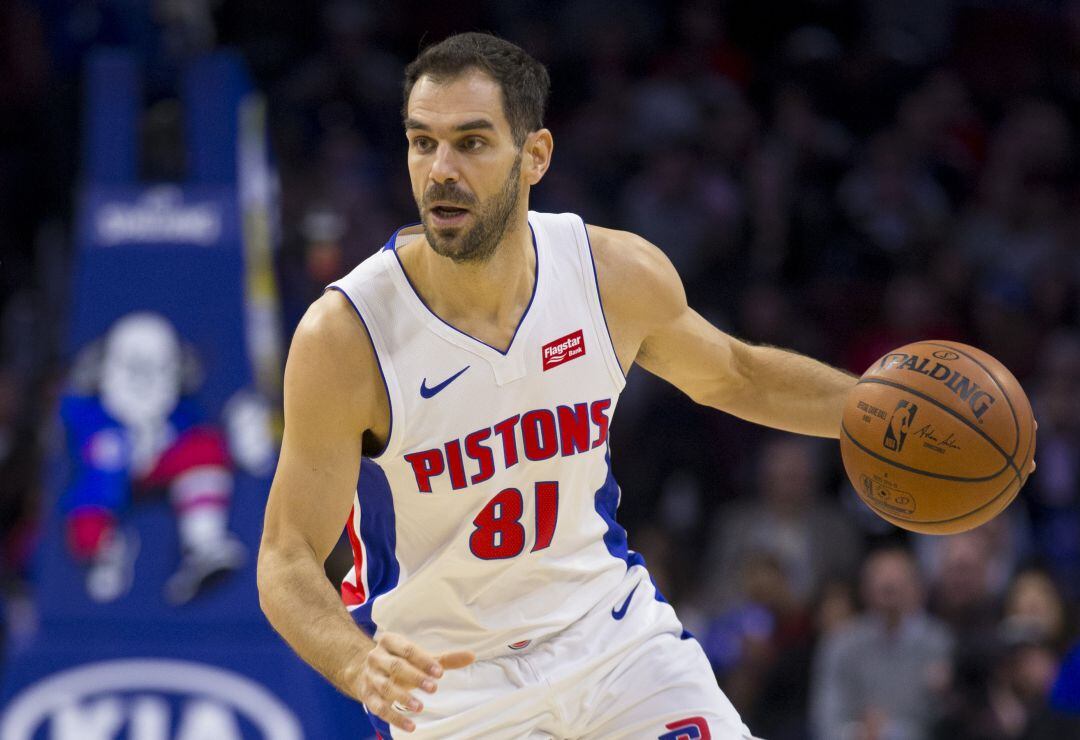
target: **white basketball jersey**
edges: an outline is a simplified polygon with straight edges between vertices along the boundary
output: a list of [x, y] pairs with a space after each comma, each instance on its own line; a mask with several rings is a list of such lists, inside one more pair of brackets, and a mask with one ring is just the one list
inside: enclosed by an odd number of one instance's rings
[[369, 332], [389, 395], [391, 420], [387, 446], [375, 459], [364, 459], [348, 530], [355, 564], [342, 586], [343, 599], [357, 621], [374, 634], [382, 628], [403, 634], [432, 652], [471, 649], [484, 658], [569, 626], [618, 586], [630, 564], [641, 561], [627, 549], [625, 532], [614, 519], [620, 493], [609, 468], [608, 435], [616, 401], [625, 381], [608, 333], [585, 225], [577, 215], [528, 213], [537, 258], [534, 293], [505, 354], [451, 326], [431, 312], [409, 282], [395, 249], [423, 233], [418, 225], [397, 231], [383, 249], [330, 287], [346, 294]]

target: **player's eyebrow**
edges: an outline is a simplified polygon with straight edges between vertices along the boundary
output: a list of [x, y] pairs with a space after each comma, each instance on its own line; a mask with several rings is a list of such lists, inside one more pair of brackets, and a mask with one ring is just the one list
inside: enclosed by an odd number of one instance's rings
[[[494, 124], [490, 121], [486, 119], [476, 119], [457, 125], [452, 129], [457, 132], [475, 130], [495, 130]], [[406, 130], [412, 130], [431, 131], [431, 127], [411, 117], [407, 117], [404, 121], [404, 126]]]

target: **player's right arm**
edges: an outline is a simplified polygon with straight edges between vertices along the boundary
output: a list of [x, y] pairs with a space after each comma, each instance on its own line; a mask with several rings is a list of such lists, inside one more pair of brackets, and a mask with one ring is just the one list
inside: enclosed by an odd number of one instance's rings
[[376, 643], [355, 624], [323, 572], [324, 562], [339, 538], [351, 506], [358, 476], [364, 432], [386, 434], [389, 416], [385, 390], [367, 332], [342, 294], [331, 290], [312, 305], [296, 329], [286, 367], [284, 385], [284, 434], [279, 462], [270, 491], [258, 561], [258, 586], [261, 606], [270, 623], [301, 657], [342, 691], [365, 704], [367, 709], [398, 727], [411, 732], [414, 723], [392, 707], [394, 701], [417, 712], [422, 706], [412, 692], [418, 688], [432, 693], [444, 668], [456, 668], [472, 661], [470, 652], [432, 656], [403, 637], [386, 632]]

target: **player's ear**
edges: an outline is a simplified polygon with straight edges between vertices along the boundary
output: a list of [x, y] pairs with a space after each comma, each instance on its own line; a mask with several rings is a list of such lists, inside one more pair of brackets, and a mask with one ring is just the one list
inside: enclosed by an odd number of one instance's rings
[[553, 149], [553, 140], [550, 130], [542, 128], [527, 135], [523, 148], [522, 160], [523, 159], [522, 169], [527, 181], [531, 185], [536, 185], [542, 178], [550, 165]]

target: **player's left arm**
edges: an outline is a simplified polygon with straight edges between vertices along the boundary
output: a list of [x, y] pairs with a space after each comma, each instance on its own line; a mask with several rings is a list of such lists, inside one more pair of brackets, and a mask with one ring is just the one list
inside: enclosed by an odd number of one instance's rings
[[671, 262], [657, 247], [634, 234], [589, 226], [589, 235], [593, 246], [602, 297], [616, 351], [625, 370], [634, 362], [677, 387], [696, 401], [759, 424], [802, 434], [838, 438], [843, 405], [856, 377], [808, 357], [784, 349], [748, 344], [716, 328], [688, 305], [683, 284]]

